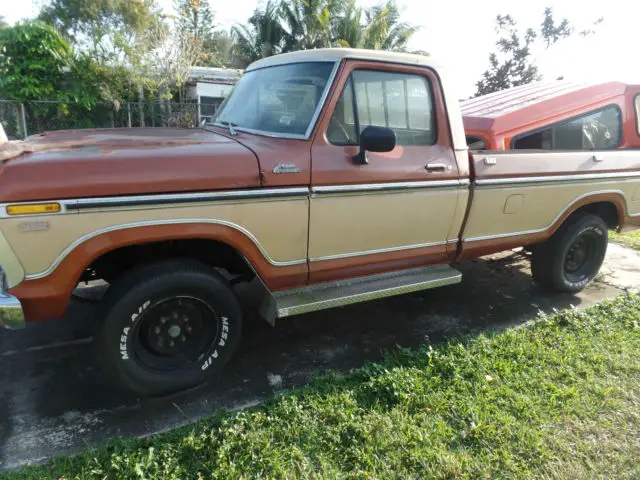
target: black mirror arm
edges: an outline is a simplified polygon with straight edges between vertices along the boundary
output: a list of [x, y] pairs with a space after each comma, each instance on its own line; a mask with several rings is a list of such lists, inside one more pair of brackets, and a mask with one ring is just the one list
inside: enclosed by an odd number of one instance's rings
[[358, 153], [352, 157], [352, 160], [355, 165], [364, 165], [368, 164], [368, 160], [367, 156], [366, 151], [361, 145]]

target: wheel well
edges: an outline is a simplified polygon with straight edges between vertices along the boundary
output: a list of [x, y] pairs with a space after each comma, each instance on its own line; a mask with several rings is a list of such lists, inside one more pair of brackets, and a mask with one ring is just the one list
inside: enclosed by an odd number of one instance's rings
[[115, 249], [104, 254], [93, 261], [85, 270], [79, 281], [86, 281], [100, 279], [111, 282], [126, 271], [136, 266], [170, 258], [190, 258], [211, 266], [224, 269], [230, 274], [236, 276], [245, 276], [249, 279], [255, 275], [240, 253], [230, 246], [218, 241], [207, 239], [181, 239], [137, 244]]
[[617, 208], [613, 202], [595, 202], [582, 207], [573, 212], [572, 216], [581, 213], [591, 213], [600, 216], [606, 223], [609, 229], [613, 230], [617, 229], [621, 222], [619, 217]]

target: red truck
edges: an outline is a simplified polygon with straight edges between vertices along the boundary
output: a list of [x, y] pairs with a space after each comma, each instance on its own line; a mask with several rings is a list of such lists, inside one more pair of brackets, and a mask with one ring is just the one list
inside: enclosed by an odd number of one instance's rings
[[640, 227], [640, 152], [631, 149], [583, 148], [557, 152], [538, 149], [525, 151], [469, 152], [458, 101], [446, 69], [419, 55], [347, 49], [319, 49], [270, 57], [250, 65], [212, 123], [197, 129], [118, 129], [51, 132], [0, 147], [4, 159], [0, 173], [0, 318], [5, 325], [17, 329], [27, 322], [62, 317], [78, 282], [103, 279], [110, 285], [101, 303], [102, 326], [94, 347], [108, 374], [139, 394], [161, 394], [195, 385], [221, 369], [234, 351], [242, 330], [242, 311], [234, 289], [238, 282], [254, 282], [262, 291], [261, 315], [271, 323], [281, 317], [461, 282], [461, 274], [452, 265], [460, 261], [521, 246], [531, 248], [533, 278], [556, 292], [578, 292], [596, 276], [606, 254], [608, 231]]

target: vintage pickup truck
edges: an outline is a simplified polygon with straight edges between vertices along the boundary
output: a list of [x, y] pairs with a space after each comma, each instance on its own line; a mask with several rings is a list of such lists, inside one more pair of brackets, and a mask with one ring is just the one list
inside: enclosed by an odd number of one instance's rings
[[251, 64], [213, 122], [198, 129], [124, 129], [51, 132], [0, 148], [4, 160], [0, 174], [0, 262], [2, 269], [1, 321], [15, 329], [30, 321], [62, 317], [78, 282], [104, 279], [110, 286], [101, 301], [102, 325], [94, 345], [106, 370], [125, 386], [141, 394], [159, 395], [200, 383], [227, 363], [241, 335], [242, 310], [233, 288], [239, 282], [252, 282], [262, 290], [261, 316], [273, 323], [276, 318], [461, 282], [453, 263], [521, 246], [531, 248], [533, 278], [556, 292], [578, 292], [595, 277], [605, 257], [608, 230], [640, 227], [640, 153], [634, 150], [491, 152], [469, 154], [458, 100], [445, 69], [418, 55], [344, 49], [320, 49], [270, 57]]

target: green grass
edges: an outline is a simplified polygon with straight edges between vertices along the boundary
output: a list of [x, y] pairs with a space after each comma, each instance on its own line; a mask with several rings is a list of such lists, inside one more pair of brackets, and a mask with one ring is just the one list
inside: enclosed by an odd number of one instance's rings
[[240, 412], [223, 412], [199, 423], [148, 439], [116, 441], [74, 457], [56, 458], [46, 465], [9, 473], [7, 478], [175, 479], [198, 478], [330, 478], [385, 479], [408, 478], [640, 478], [640, 297], [630, 293], [582, 312], [573, 310], [540, 317], [538, 321], [523, 328], [455, 340], [417, 350], [400, 349], [388, 353], [382, 363], [370, 365], [344, 375], [337, 373], [313, 379], [305, 388], [282, 392], [260, 406]]
[[624, 245], [632, 248], [636, 250], [640, 251], [640, 229], [627, 233], [621, 234], [611, 231], [610, 230], [609, 238], [610, 240]]

